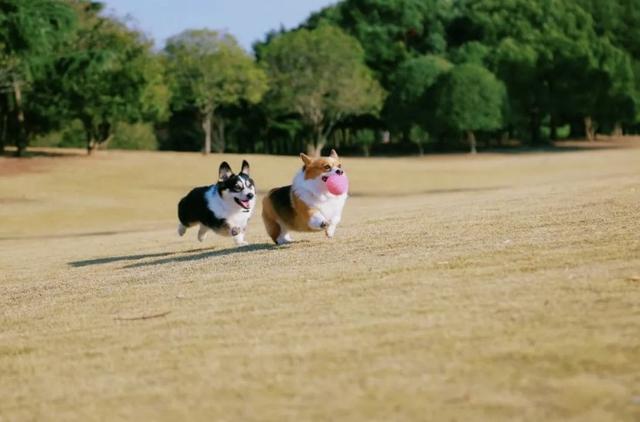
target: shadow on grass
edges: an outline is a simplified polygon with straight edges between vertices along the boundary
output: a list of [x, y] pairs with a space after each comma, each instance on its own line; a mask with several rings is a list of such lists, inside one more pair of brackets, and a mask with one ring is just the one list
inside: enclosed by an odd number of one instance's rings
[[[220, 250], [202, 249], [190, 251], [159, 254], [157, 256], [168, 256], [165, 258], [126, 265], [121, 268], [137, 268], [149, 266], [163, 265], [165, 264], [185, 262], [202, 260], [208, 258], [213, 258], [241, 253], [253, 252], [257, 251], [278, 249], [283, 247], [268, 243], [262, 243], [260, 244], [255, 244], [239, 247], [233, 247]], [[200, 252], [195, 254], [191, 252]], [[150, 258], [155, 254], [151, 254]]]
[[100, 265], [123, 261], [138, 261], [150, 258], [163, 258], [156, 260], [126, 265], [122, 268], [133, 268], [156, 265], [161, 265], [166, 263], [192, 261], [240, 253], [274, 249], [279, 247], [273, 244], [264, 243], [262, 244], [256, 244], [239, 247], [235, 247], [219, 250], [215, 250], [211, 247], [207, 248], [201, 248], [183, 251], [163, 252], [155, 253], [115, 256], [68, 262], [68, 265], [76, 268], [88, 266]]
[[119, 256], [107, 257], [85, 260], [76, 261], [70, 262], [67, 264], [73, 267], [83, 267], [88, 266], [105, 264], [122, 261], [132, 261], [144, 259], [149, 258], [161, 257], [183, 253], [184, 252], [173, 252], [153, 253], [149, 254], [127, 255]]

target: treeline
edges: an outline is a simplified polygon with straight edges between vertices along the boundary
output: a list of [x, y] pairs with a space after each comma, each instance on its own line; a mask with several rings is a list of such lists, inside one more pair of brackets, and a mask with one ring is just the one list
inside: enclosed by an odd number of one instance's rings
[[513, 140], [534, 146], [565, 137], [594, 139], [598, 133], [617, 134], [637, 132], [640, 120], [640, 0], [346, 0], [312, 14], [298, 29], [272, 31], [248, 54], [230, 34], [208, 30], [188, 30], [169, 39], [162, 51], [154, 51], [150, 40], [116, 19], [102, 14], [103, 4], [84, 0], [0, 0], [0, 147], [15, 145], [20, 156], [29, 144], [86, 147], [89, 152], [99, 146], [215, 152], [295, 153], [304, 150], [315, 154], [328, 147], [339, 147], [342, 153], [363, 154], [417, 153], [512, 144]]

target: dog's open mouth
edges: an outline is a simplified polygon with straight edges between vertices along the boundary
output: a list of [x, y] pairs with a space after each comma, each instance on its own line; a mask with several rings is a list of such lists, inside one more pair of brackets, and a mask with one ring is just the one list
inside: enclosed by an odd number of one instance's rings
[[249, 208], [250, 210], [250, 201], [248, 200], [241, 200], [237, 198], [234, 198], [235, 202], [243, 208], [248, 210]]

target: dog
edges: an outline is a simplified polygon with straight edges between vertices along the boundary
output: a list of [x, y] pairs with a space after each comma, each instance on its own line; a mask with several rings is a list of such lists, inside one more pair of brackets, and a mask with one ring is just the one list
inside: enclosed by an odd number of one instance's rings
[[262, 216], [266, 230], [273, 241], [279, 245], [291, 242], [290, 231], [324, 231], [328, 238], [332, 238], [341, 219], [342, 213], [348, 194], [335, 195], [329, 192], [325, 182], [333, 175], [344, 175], [341, 162], [335, 150], [331, 150], [329, 157], [321, 157], [314, 159], [301, 152], [300, 156], [304, 165], [296, 174], [291, 185], [272, 189], [263, 200]]
[[202, 242], [210, 229], [220, 235], [231, 236], [237, 246], [243, 246], [248, 244], [244, 238], [246, 228], [255, 208], [256, 202], [256, 189], [254, 181], [250, 176], [250, 167], [247, 161], [243, 160], [240, 174], [234, 174], [227, 161], [220, 163], [218, 181], [215, 185], [194, 188], [183, 198], [178, 202], [178, 235], [183, 236], [188, 228], [199, 223], [198, 240]]

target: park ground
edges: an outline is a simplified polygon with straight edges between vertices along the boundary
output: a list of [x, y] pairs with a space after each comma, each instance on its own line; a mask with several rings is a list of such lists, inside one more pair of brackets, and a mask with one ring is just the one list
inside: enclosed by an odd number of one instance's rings
[[640, 417], [640, 140], [628, 139], [594, 148], [568, 144], [552, 152], [498, 153], [402, 158], [345, 158], [352, 189], [341, 226], [332, 241], [319, 234], [300, 234], [291, 246], [271, 246], [258, 215], [252, 220], [247, 237], [252, 245], [237, 249], [228, 238], [210, 237], [200, 244], [193, 229], [183, 239], [176, 236], [175, 202], [192, 186], [213, 182], [221, 158], [236, 167], [248, 157], [260, 192], [288, 182], [301, 163], [296, 157], [242, 156], [152, 152], [99, 152], [90, 158], [73, 151], [41, 150], [25, 161], [0, 157], [0, 421], [43, 420], [512, 420], [637, 421]]

